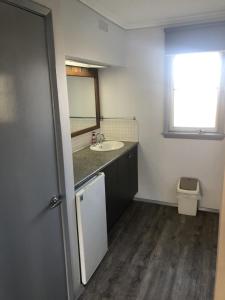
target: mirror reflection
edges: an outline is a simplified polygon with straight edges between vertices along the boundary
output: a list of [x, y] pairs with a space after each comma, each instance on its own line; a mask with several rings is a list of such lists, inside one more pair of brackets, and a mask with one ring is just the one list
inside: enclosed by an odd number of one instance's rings
[[99, 108], [98, 89], [97, 70], [92, 69], [72, 67], [67, 66], [67, 81], [69, 104], [70, 115], [71, 131], [71, 135], [74, 136], [90, 131], [94, 129], [99, 128]]

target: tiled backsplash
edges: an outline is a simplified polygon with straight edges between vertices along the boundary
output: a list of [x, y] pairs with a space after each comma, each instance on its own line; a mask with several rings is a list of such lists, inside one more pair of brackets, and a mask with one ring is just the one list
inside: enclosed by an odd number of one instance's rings
[[[92, 133], [90, 132], [83, 134], [76, 137], [72, 138], [72, 151], [75, 152], [84, 148], [91, 144]], [[100, 132], [98, 131], [96, 130], [96, 132]]]
[[134, 142], [138, 141], [138, 124], [136, 120], [128, 119], [106, 119], [101, 122], [101, 131], [104, 135], [107, 140], [129, 141], [133, 141]]
[[[138, 140], [138, 124], [136, 120], [128, 119], [106, 119], [102, 121], [101, 120], [101, 125], [100, 132], [104, 134], [104, 135], [107, 140], [128, 141], [137, 142]], [[91, 143], [92, 134], [93, 133], [89, 132], [88, 133], [72, 138], [72, 148], [73, 152], [75, 152], [84, 148], [90, 145]], [[94, 130], [97, 134], [100, 130]]]

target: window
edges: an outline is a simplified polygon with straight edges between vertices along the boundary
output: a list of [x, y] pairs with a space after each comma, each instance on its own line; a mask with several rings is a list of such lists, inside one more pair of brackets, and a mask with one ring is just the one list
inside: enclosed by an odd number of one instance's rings
[[223, 104], [221, 100], [222, 96], [222, 78], [223, 60], [221, 52], [201, 52], [199, 53], [185, 53], [168, 56], [168, 86], [167, 95], [168, 99], [167, 106], [167, 117], [165, 131], [165, 137], [171, 137], [178, 136], [182, 137], [223, 138]]

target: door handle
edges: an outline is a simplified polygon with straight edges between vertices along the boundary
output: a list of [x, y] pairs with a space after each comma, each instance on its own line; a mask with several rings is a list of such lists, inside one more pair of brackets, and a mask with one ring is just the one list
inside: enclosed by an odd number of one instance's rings
[[61, 205], [62, 201], [59, 196], [53, 196], [50, 201], [49, 204], [49, 208], [52, 209], [60, 205]]

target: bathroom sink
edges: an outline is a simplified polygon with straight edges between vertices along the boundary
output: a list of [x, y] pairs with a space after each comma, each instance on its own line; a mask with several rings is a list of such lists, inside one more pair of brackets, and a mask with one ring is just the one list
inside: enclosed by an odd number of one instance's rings
[[105, 141], [103, 142], [95, 145], [91, 145], [90, 148], [91, 150], [96, 151], [110, 151], [119, 149], [123, 147], [124, 147], [124, 143], [119, 141]]

